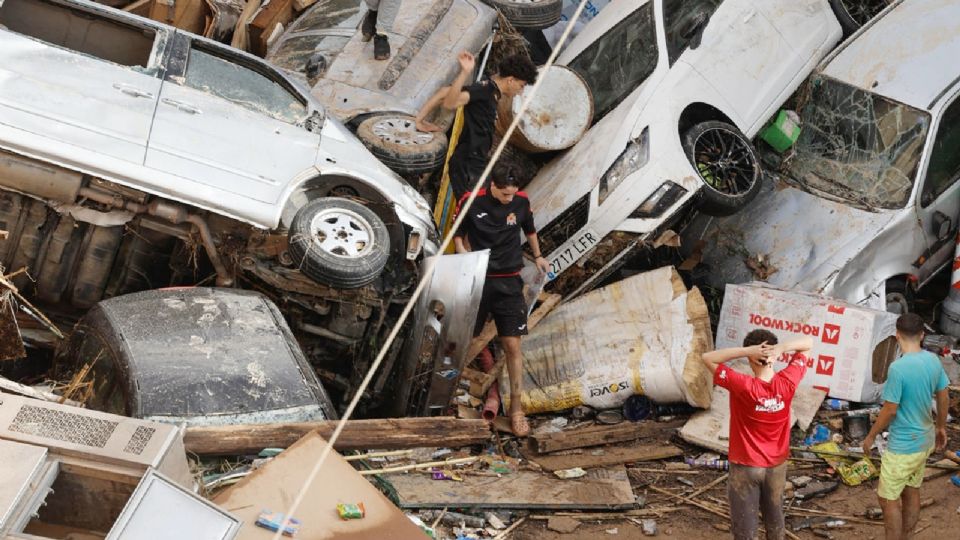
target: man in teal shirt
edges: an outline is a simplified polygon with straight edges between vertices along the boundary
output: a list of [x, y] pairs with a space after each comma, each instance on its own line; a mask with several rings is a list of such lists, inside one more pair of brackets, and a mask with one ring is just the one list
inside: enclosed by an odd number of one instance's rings
[[[919, 518], [920, 504], [919, 488], [922, 482], [926, 459], [935, 448], [938, 453], [945, 448], [949, 381], [938, 358], [934, 354], [922, 350], [923, 321], [917, 314], [909, 313], [899, 317], [896, 324], [896, 338], [903, 355], [891, 364], [882, 396], [883, 404], [878, 418], [863, 443], [864, 452], [868, 456], [878, 434], [889, 426], [888, 450], [882, 455], [878, 496], [883, 512], [887, 540], [904, 540], [909, 538]], [[937, 417], [935, 426], [931, 407], [934, 396], [937, 402]]]

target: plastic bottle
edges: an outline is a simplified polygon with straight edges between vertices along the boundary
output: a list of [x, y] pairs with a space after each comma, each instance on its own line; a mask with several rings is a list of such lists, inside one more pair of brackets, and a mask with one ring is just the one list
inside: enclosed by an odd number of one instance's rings
[[816, 424], [809, 436], [804, 439], [803, 444], [805, 446], [812, 446], [830, 440], [831, 434], [830, 428], [823, 424]]
[[831, 410], [847, 410], [850, 408], [850, 404], [848, 401], [832, 398], [824, 400], [822, 407]]
[[720, 457], [715, 454], [706, 454], [695, 458], [685, 458], [684, 462], [693, 467], [726, 470], [729, 468], [729, 464], [728, 460], [720, 459]]

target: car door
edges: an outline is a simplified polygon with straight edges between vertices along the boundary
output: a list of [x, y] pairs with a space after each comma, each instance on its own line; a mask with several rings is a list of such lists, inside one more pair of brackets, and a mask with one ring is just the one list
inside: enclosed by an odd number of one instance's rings
[[161, 83], [160, 72], [161, 57], [170, 31], [134, 17], [110, 14], [101, 8], [72, 4], [68, 6], [42, 0], [5, 0], [0, 6], [0, 123], [39, 137], [42, 142], [28, 149], [37, 153], [62, 157], [83, 162], [106, 156], [142, 165]]
[[927, 240], [927, 244], [918, 276], [922, 283], [953, 257], [955, 245], [954, 240], [958, 231], [957, 223], [960, 218], [960, 138], [960, 91], [953, 96], [951, 103], [943, 108], [935, 127], [934, 136], [928, 150], [927, 162], [916, 206], [920, 224]]
[[146, 166], [181, 177], [193, 183], [240, 195], [266, 203], [275, 203], [286, 185], [292, 180], [304, 174], [310, 174], [316, 161], [321, 137], [302, 126], [309, 113], [307, 100], [272, 68], [209, 42], [178, 33], [167, 76], [163, 83], [153, 129], [148, 146]]
[[[793, 49], [770, 22], [756, 2], [752, 0], [726, 0], [716, 8], [704, 30], [699, 44], [694, 43], [681, 55], [680, 60], [692, 66], [729, 103], [737, 123], [752, 137], [751, 126], [764, 119], [768, 110], [797, 74], [802, 63]], [[684, 12], [708, 8], [717, 3], [715, 0], [663, 0], [664, 20], [684, 20]]]

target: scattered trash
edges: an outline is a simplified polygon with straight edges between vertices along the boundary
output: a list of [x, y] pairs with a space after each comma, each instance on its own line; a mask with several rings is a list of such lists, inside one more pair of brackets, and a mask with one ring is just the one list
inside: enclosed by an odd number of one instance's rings
[[407, 517], [416, 525], [431, 539], [436, 540], [437, 536], [435, 529], [425, 524], [420, 517], [413, 515], [408, 514]]
[[825, 442], [809, 448], [835, 469], [845, 484], [849, 486], [856, 486], [867, 480], [878, 476], [879, 472], [876, 467], [867, 456], [857, 459], [846, 456], [835, 442]]
[[960, 475], [953, 475], [950, 480], [955, 486], [960, 487]]
[[696, 486], [694, 482], [688, 479], [681, 476], [681, 477], [676, 478], [678, 482], [688, 486], [689, 487], [694, 487]]
[[610, 535], [617, 535], [619, 531], [618, 532], [618, 528], [614, 528], [610, 529], [606, 529], [605, 532]]
[[554, 473], [558, 478], [565, 479], [571, 479], [578, 478], [582, 477], [586, 475], [586, 471], [583, 468], [578, 467], [574, 468], [554, 471]]
[[463, 478], [459, 475], [447, 470], [442, 470], [435, 467], [430, 469], [431, 473], [431, 477], [435, 480], [446, 480], [462, 482]]
[[341, 503], [336, 506], [339, 517], [344, 520], [361, 519], [365, 517], [365, 510], [364, 505], [361, 501], [360, 503]]
[[794, 495], [797, 500], [807, 500], [835, 491], [840, 483], [833, 481], [824, 482], [818, 481], [816, 482], [811, 482], [803, 488], [795, 490]]
[[651, 519], [643, 519], [641, 522], [641, 526], [643, 534], [647, 536], [655, 536], [657, 533], [657, 524], [655, 520]]
[[822, 407], [829, 410], [840, 411], [844, 411], [849, 409], [850, 405], [849, 401], [833, 398], [829, 398], [824, 401]]
[[729, 469], [729, 461], [722, 459], [720, 455], [713, 453], [705, 453], [695, 458], [685, 458], [685, 463], [692, 467], [725, 470]]
[[868, 507], [864, 514], [866, 518], [876, 520], [883, 520], [883, 512], [881, 508], [877, 506], [873, 507]]
[[831, 439], [832, 434], [828, 426], [821, 424], [815, 424], [812, 431], [803, 441], [801, 445], [809, 447], [832, 440]]
[[799, 114], [791, 110], [780, 110], [774, 120], [760, 132], [759, 137], [778, 152], [782, 153], [789, 149], [798, 139], [801, 131]]
[[814, 479], [809, 476], [796, 476], [790, 478], [790, 482], [797, 488], [801, 488], [805, 486], [810, 483]]
[[486, 522], [493, 528], [499, 530], [507, 528], [502, 520], [495, 514], [491, 512], [487, 512], [485, 515]]
[[596, 419], [598, 423], [608, 425], [614, 425], [623, 422], [624, 417], [620, 410], [611, 409], [602, 411], [596, 414]]
[[292, 517], [288, 518], [283, 514], [278, 512], [274, 512], [270, 510], [263, 510], [258, 517], [255, 523], [256, 526], [270, 530], [275, 532], [282, 529], [282, 535], [291, 537], [295, 536], [298, 531], [301, 524], [300, 520]]
[[859, 414], [857, 415], [847, 415], [843, 417], [843, 427], [844, 433], [851, 441], [862, 441], [869, 432], [871, 425], [869, 414]]
[[552, 531], [564, 534], [572, 532], [578, 528], [581, 524], [581, 522], [572, 518], [564, 516], [552, 516], [548, 519], [546, 527]]
[[436, 522], [439, 518], [439, 522], [445, 525], [455, 527], [464, 527], [474, 529], [480, 529], [485, 527], [486, 523], [486, 518], [455, 512], [445, 512], [438, 510], [426, 510], [421, 513], [421, 518], [431, 523]]

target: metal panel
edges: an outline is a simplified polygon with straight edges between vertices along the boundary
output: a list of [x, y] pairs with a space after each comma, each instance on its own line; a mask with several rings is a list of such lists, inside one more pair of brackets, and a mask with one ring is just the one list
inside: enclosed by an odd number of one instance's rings
[[138, 486], [105, 540], [152, 540], [158, 538], [176, 538], [180, 540], [229, 540], [235, 538], [240, 528], [240, 521], [215, 505], [189, 492], [155, 470], [150, 468]]
[[46, 448], [7, 441], [0, 440], [0, 461], [8, 465], [0, 468], [0, 530], [5, 528], [8, 520], [28, 490], [32, 481], [40, 470], [45, 460], [47, 452]]

